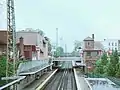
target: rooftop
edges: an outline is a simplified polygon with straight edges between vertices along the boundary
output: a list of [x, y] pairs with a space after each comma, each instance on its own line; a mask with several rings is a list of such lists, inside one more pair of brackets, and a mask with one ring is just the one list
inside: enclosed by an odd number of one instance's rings
[[97, 50], [103, 50], [104, 48], [103, 43], [102, 45], [101, 41], [95, 41], [94, 44], [94, 49]]
[[83, 40], [85, 41], [93, 41], [94, 39], [88, 36], [88, 37]]
[[[43, 39], [45, 42], [45, 40], [44, 36], [41, 36], [40, 33], [39, 33], [36, 31], [20, 31], [16, 33], [16, 37], [17, 35], [16, 39], [17, 41], [15, 42], [19, 43], [19, 38], [22, 37], [23, 37], [24, 41], [24, 45], [36, 45], [41, 43]], [[39, 42], [38, 40], [39, 38]]]
[[32, 73], [30, 74], [34, 73], [43, 68], [50, 65], [49, 60], [34, 60], [32, 61], [28, 61], [20, 64], [18, 68], [18, 72], [17, 70], [18, 75], [24, 74], [28, 74]]

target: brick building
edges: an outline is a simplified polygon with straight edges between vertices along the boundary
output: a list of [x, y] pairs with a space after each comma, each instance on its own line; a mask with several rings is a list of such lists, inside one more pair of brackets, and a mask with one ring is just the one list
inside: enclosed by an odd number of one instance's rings
[[85, 38], [84, 41], [83, 55], [84, 63], [86, 64], [87, 68], [88, 69], [92, 69], [93, 68], [96, 61], [96, 60], [100, 58], [103, 48], [103, 46], [100, 41], [94, 41], [94, 34], [92, 34], [92, 38], [90, 37]]
[[[18, 56], [25, 57], [23, 58], [33, 60], [40, 59], [38, 60], [43, 59], [47, 59], [48, 57], [48, 39], [45, 37], [41, 36], [39, 32], [37, 31], [20, 31], [16, 33], [16, 38], [17, 42], [16, 40], [17, 46], [17, 50], [18, 50], [20, 55]], [[3, 55], [1, 54], [6, 53], [7, 49], [7, 31], [3, 30], [1, 30], [0, 33], [0, 55]]]
[[23, 56], [27, 59], [33, 60], [34, 58], [34, 60], [39, 59], [37, 60], [43, 59], [47, 59], [48, 57], [48, 45], [47, 41], [48, 41], [46, 37], [44, 37], [37, 31], [20, 31], [16, 33], [17, 35], [16, 34], [17, 38], [17, 42], [20, 53], [20, 56]]
[[4, 52], [5, 54], [7, 50], [6, 51], [7, 47], [7, 31], [3, 30], [0, 30], [0, 54], [1, 56]]

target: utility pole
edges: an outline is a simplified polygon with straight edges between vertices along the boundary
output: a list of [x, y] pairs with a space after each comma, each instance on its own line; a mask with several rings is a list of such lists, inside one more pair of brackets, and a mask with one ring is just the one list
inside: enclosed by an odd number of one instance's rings
[[[17, 52], [16, 48], [17, 50], [16, 45], [16, 32], [15, 21], [15, 17], [14, 4], [14, 0], [7, 0], [7, 53], [6, 68], [6, 77], [10, 77], [11, 75], [15, 76], [16, 74], [16, 65], [17, 53]], [[10, 71], [10, 67], [13, 67], [12, 71], [11, 69]], [[11, 64], [10, 62], [11, 60]]]
[[61, 37], [60, 40], [59, 45], [60, 43], [60, 47], [64, 47], [62, 46], [63, 42], [63, 37]]
[[66, 58], [67, 56], [67, 45], [65, 43], [65, 48]]
[[56, 49], [58, 46], [58, 28], [56, 28]]

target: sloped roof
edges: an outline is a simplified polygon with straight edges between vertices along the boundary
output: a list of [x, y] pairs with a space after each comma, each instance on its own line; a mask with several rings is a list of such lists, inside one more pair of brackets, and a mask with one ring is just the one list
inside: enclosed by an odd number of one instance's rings
[[94, 44], [94, 49], [103, 50], [104, 48], [103, 43], [102, 45], [101, 41], [95, 41]]
[[88, 36], [88, 37], [83, 40], [85, 41], [93, 41], [94, 39]]
[[[20, 32], [22, 31], [18, 32], [17, 31], [16, 36], [17, 40], [16, 38], [17, 41], [15, 42], [19, 43], [19, 38], [22, 37], [24, 38], [24, 45], [37, 45], [37, 38], [42, 39], [42, 36], [40, 35], [36, 32], [31, 32], [33, 31], [29, 32], [30, 31], [26, 32]], [[40, 40], [39, 39], [39, 41], [40, 41]]]
[[[104, 50], [104, 47], [101, 41], [94, 41], [94, 49], [92, 50]], [[84, 49], [84, 45], [83, 43], [83, 47]], [[89, 49], [88, 48], [88, 50], [89, 50]]]

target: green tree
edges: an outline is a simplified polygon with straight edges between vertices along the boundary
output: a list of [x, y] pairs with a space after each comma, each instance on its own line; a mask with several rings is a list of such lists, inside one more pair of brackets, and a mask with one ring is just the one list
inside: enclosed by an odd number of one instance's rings
[[115, 69], [110, 62], [109, 64], [108, 62], [107, 71], [107, 75], [110, 76], [114, 76], [115, 74]]
[[81, 46], [82, 48], [82, 42], [76, 40], [74, 43], [74, 49], [76, 52], [78, 48], [79, 49]]
[[119, 51], [115, 50], [114, 55], [115, 64], [118, 64], [119, 60], [118, 52]]
[[55, 53], [54, 51], [54, 56], [57, 57], [62, 56], [64, 53], [64, 51], [62, 47], [57, 47]]
[[104, 52], [101, 58], [101, 63], [102, 65], [106, 65], [108, 62], [107, 58], [107, 54], [105, 53]]
[[95, 73], [98, 74], [103, 74], [104, 73], [103, 66], [101, 62], [101, 60], [97, 60], [96, 64]]
[[116, 66], [116, 77], [119, 77], [120, 79], [120, 61]]
[[[5, 77], [6, 75], [6, 60], [7, 60], [6, 56], [2, 56], [0, 59], [0, 71], [1, 69], [0, 73], [0, 77]], [[9, 69], [8, 75], [12, 75], [13, 73], [13, 65], [10, 61], [8, 64], [9, 66], [8, 71]]]
[[[2, 56], [1, 58], [0, 56], [0, 77], [5, 77], [6, 75], [6, 60], [7, 60], [6, 56]], [[8, 74], [11, 75], [13, 74], [13, 65], [12, 61], [8, 63], [9, 67], [8, 70], [9, 70]], [[22, 61], [18, 61], [16, 64], [16, 71], [20, 63], [23, 63], [27, 61], [23, 60]]]
[[120, 67], [119, 58], [117, 50], [116, 50], [112, 52], [112, 55], [110, 55], [109, 60], [106, 53], [105, 52], [101, 58], [101, 60], [99, 60], [96, 62], [96, 66], [95, 69], [96, 73], [102, 74], [110, 76], [115, 76], [120, 77]]
[[112, 55], [110, 57], [110, 61], [112, 65], [117, 66], [115, 65], [119, 62], [119, 58], [117, 50], [116, 50], [114, 51], [113, 51]]
[[45, 34], [42, 30], [38, 29], [35, 30], [39, 32], [41, 36], [44, 36]]
[[74, 51], [71, 53], [73, 57], [76, 55], [76, 52]]
[[[112, 55], [110, 56], [110, 64], [111, 66], [108, 66], [111, 67], [114, 70], [110, 72], [113, 73], [115, 75], [118, 70], [116, 70], [119, 69], [117, 68], [117, 65], [119, 63], [119, 56], [118, 56], [118, 53], [117, 50], [113, 51]], [[108, 69], [109, 69], [109, 68]], [[108, 71], [109, 71], [109, 70]]]
[[6, 57], [3, 57], [3, 55], [0, 59], [0, 77], [5, 77], [6, 73]]
[[116, 74], [116, 77], [120, 78], [120, 70], [119, 68]]
[[82, 42], [80, 41], [75, 40], [74, 44], [74, 48], [72, 54], [72, 56], [79, 56], [79, 49], [83, 48], [82, 47]]

